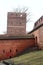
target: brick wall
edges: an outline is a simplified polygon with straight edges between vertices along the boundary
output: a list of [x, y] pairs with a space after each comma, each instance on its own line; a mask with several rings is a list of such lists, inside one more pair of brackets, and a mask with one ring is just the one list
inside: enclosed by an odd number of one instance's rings
[[34, 46], [35, 46], [35, 39], [33, 38], [31, 39], [22, 39], [10, 40], [0, 40], [0, 60], [9, 58], [14, 57], [23, 51], [27, 48]]
[[35, 44], [38, 45], [39, 49], [43, 49], [43, 16], [39, 18], [34, 25], [34, 29], [31, 31], [31, 35], [32, 33], [35, 37]]
[[43, 48], [43, 25], [41, 28], [40, 26], [39, 33], [40, 31], [39, 35], [40, 45], [39, 45], [42, 50]]
[[39, 49], [43, 49], [43, 26], [33, 32], [31, 33], [35, 36], [35, 40], [37, 36], [37, 38], [36, 42], [37, 40], [36, 44], [38, 45]]
[[33, 34], [36, 39], [37, 36], [37, 41], [35, 42], [39, 43], [40, 39], [39, 41], [39, 30], [37, 30], [31, 33], [32, 34]]

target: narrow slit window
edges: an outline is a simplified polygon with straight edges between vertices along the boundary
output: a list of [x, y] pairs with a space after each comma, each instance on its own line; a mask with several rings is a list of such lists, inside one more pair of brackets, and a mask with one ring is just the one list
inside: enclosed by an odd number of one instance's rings
[[11, 52], [12, 52], [11, 48], [10, 51]]
[[18, 52], [17, 48], [16, 51], [17, 52]]
[[5, 50], [3, 50], [3, 53], [5, 53]]
[[12, 58], [11, 55], [10, 58]]

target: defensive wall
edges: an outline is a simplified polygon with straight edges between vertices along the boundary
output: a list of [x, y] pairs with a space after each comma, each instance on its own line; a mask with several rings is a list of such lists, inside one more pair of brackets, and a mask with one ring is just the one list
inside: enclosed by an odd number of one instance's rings
[[11, 36], [5, 36], [7, 37], [3, 36], [4, 37], [0, 36], [0, 60], [4, 59], [11, 58], [16, 56], [26, 49], [32, 47], [36, 46], [35, 45], [35, 38], [32, 36], [24, 36], [20, 37], [19, 35], [19, 37]]
[[35, 45], [38, 45], [39, 49], [43, 49], [43, 16], [39, 18], [34, 25], [34, 27], [32, 31], [30, 32], [29, 33], [29, 34], [33, 34], [35, 38], [35, 43], [37, 40], [37, 44]]

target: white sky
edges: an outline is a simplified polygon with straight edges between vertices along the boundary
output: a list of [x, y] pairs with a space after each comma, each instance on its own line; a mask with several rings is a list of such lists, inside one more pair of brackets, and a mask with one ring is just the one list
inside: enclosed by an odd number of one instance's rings
[[26, 30], [29, 31], [33, 29], [33, 25], [35, 21], [43, 15], [43, 0], [0, 0], [0, 33], [2, 33], [6, 32], [7, 28], [7, 12], [9, 11], [13, 11], [15, 9], [13, 8], [22, 7], [20, 8], [24, 7], [28, 7], [31, 14], [31, 22], [28, 22], [26, 25]]

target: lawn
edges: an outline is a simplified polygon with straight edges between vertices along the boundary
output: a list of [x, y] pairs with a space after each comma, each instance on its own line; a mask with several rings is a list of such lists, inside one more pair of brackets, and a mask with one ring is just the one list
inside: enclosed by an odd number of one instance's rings
[[38, 50], [40, 51], [32, 51], [19, 56], [11, 59], [11, 62], [12, 60], [15, 64], [24, 65], [43, 65], [43, 50]]

